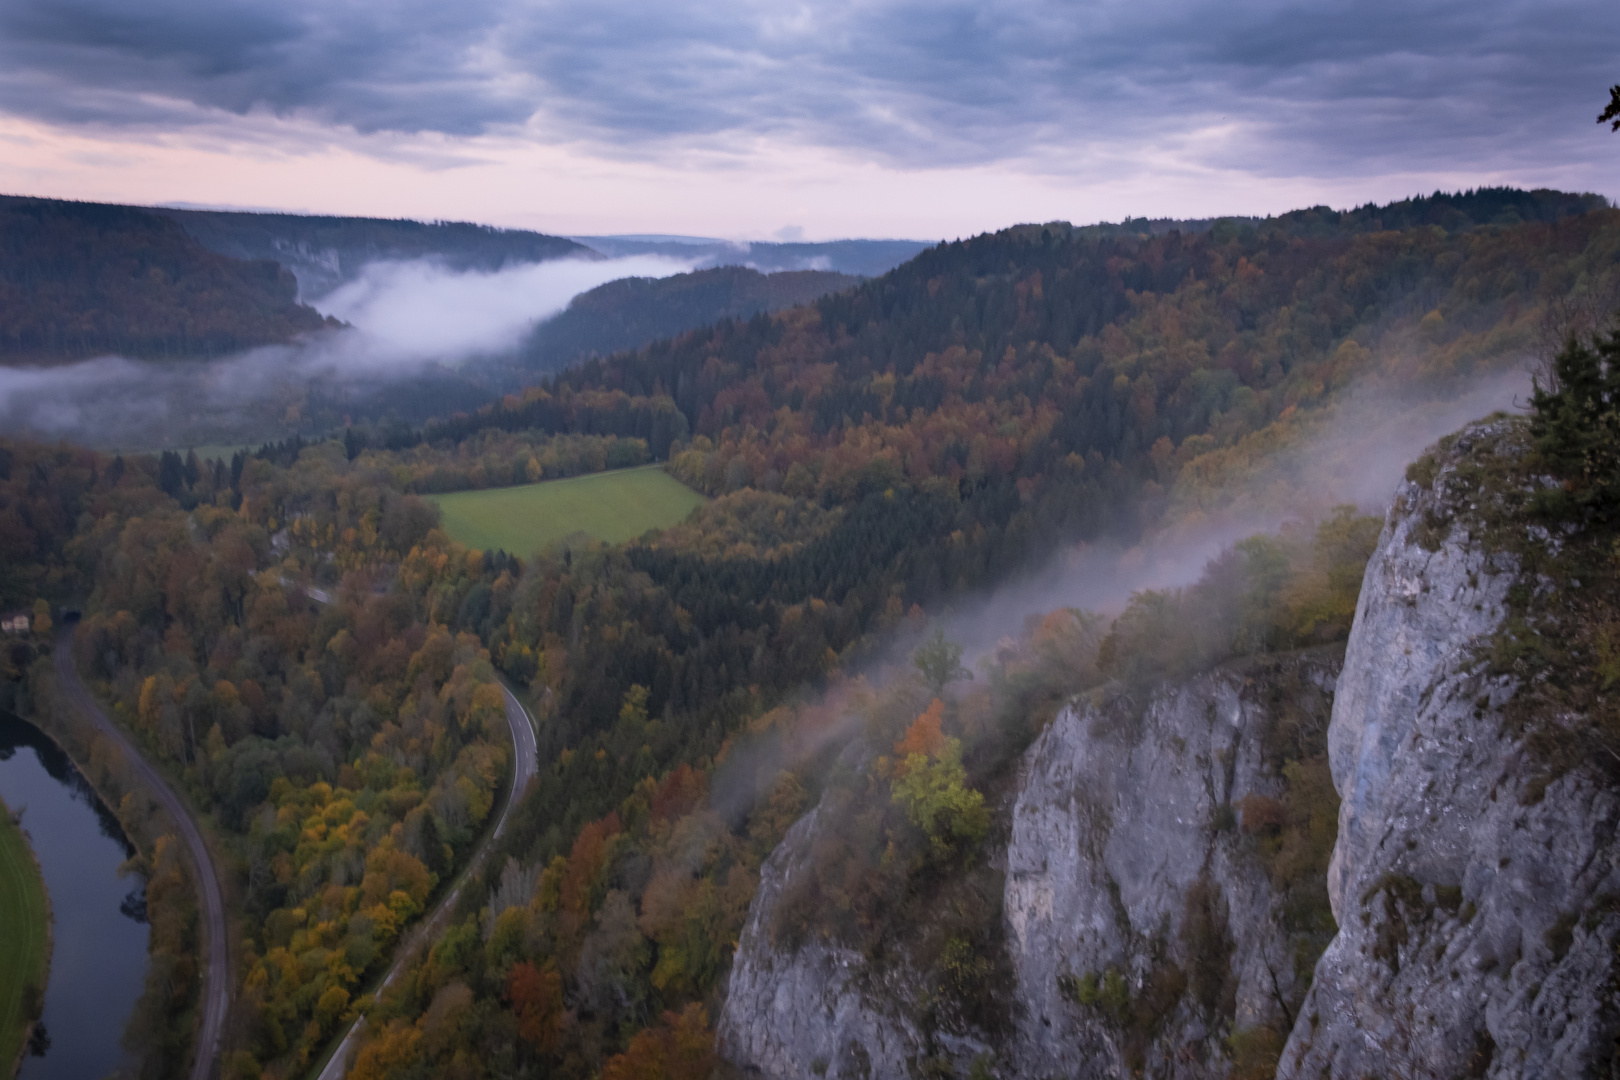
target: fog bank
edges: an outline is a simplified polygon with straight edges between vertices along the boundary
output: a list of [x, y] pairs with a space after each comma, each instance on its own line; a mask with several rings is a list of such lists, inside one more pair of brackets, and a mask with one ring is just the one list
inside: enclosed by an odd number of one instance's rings
[[1068, 606], [1109, 614], [1120, 611], [1136, 591], [1183, 586], [1197, 580], [1208, 561], [1243, 537], [1275, 531], [1289, 520], [1315, 520], [1341, 505], [1354, 505], [1364, 513], [1384, 515], [1406, 468], [1433, 443], [1472, 421], [1497, 411], [1518, 411], [1530, 395], [1530, 367], [1526, 365], [1440, 387], [1394, 387], [1363, 383], [1302, 424], [1302, 438], [1205, 491], [1193, 493], [1185, 476], [1171, 490], [1165, 519], [1149, 539], [1133, 544], [1107, 540], [1064, 548], [1052, 554], [1044, 565], [990, 593], [954, 601], [941, 619], [948, 636], [964, 645], [969, 656], [984, 655], [1002, 638], [1020, 633], [1027, 618]]
[[373, 263], [355, 280], [315, 303], [316, 308], [351, 324], [347, 329], [318, 333], [294, 344], [261, 347], [211, 361], [146, 361], [110, 356], [46, 367], [0, 367], [0, 434], [65, 439], [107, 449], [251, 442], [288, 436], [303, 425], [302, 408], [312, 387], [330, 395], [371, 390], [513, 350], [538, 323], [560, 312], [580, 293], [625, 276], [662, 277], [686, 271], [688, 263], [670, 257], [641, 255], [607, 260], [562, 260], [513, 266], [495, 272], [455, 271], [431, 261]]
[[638, 255], [599, 261], [565, 259], [509, 267], [495, 272], [455, 271], [429, 260], [372, 263], [355, 280], [312, 303], [317, 309], [353, 325], [372, 349], [395, 363], [428, 360], [451, 362], [512, 349], [539, 323], [563, 310], [575, 296], [613, 280], [629, 277], [661, 278], [690, 270], [691, 262], [661, 255]]
[[[963, 649], [963, 662], [972, 670], [1009, 640], [1024, 634], [1030, 620], [1067, 606], [1110, 616], [1119, 613], [1137, 591], [1183, 587], [1198, 581], [1209, 561], [1240, 539], [1281, 529], [1288, 521], [1311, 522], [1346, 504], [1380, 516], [1386, 513], [1407, 465], [1438, 439], [1494, 411], [1518, 411], [1530, 396], [1529, 364], [1444, 386], [1402, 387], [1363, 384], [1304, 422], [1293, 443], [1260, 458], [1247, 469], [1233, 469], [1209, 490], [1190, 492], [1185, 481], [1172, 486], [1164, 519], [1147, 539], [1133, 543], [1110, 538], [1055, 549], [1036, 567], [993, 590], [956, 597], [921, 621], [905, 623], [848, 672], [866, 686], [881, 687], [913, 675], [910, 658], [917, 645], [936, 627]], [[711, 783], [715, 808], [730, 818], [744, 812], [771, 788], [780, 769], [796, 767], [831, 743], [842, 742], [860, 728], [859, 693], [845, 682], [815, 703], [842, 716], [811, 738], [799, 735], [788, 741], [774, 735], [740, 740]]]

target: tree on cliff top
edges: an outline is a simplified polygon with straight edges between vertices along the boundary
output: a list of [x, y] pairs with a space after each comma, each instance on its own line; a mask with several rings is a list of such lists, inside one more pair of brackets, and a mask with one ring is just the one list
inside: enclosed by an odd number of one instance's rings
[[1544, 494], [1546, 508], [1561, 515], [1590, 511], [1603, 521], [1620, 505], [1620, 329], [1585, 340], [1571, 337], [1552, 362], [1546, 387], [1537, 378], [1532, 395], [1531, 429], [1537, 451], [1545, 464], [1565, 483], [1562, 489]]

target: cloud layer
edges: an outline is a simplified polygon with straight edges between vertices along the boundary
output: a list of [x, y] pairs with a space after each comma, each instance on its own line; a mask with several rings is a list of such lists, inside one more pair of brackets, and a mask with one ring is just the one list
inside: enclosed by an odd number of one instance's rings
[[835, 149], [889, 165], [940, 168], [1020, 159], [1058, 170], [1150, 167], [1154, 159], [1268, 175], [1309, 176], [1548, 166], [1589, 159], [1606, 86], [1619, 77], [1620, 25], [1606, 2], [1366, 0], [1362, 2], [1043, 0], [850, 0], [795, 5], [742, 0], [540, 0], [471, 0], [453, 5], [412, 0], [161, 0], [132, 7], [107, 0], [0, 0], [0, 109], [50, 122], [169, 130], [259, 114], [305, 118], [339, 131], [459, 137], [492, 134], [558, 144], [586, 144], [612, 156], [667, 155], [677, 148], [740, 152], [761, 138]]

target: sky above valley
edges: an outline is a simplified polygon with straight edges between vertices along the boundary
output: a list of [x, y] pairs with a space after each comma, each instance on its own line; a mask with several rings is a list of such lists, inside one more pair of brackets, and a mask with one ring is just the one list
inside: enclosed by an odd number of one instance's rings
[[1019, 222], [1274, 213], [1319, 202], [1339, 207], [1483, 185], [1547, 186], [1620, 196], [1620, 138], [1594, 122], [1620, 75], [1620, 24], [1612, 0], [1289, 2], [850, 0], [810, 4], [748, 0], [402, 0], [0, 0], [0, 191], [68, 198], [478, 221], [565, 234], [675, 232], [740, 239], [952, 238]]

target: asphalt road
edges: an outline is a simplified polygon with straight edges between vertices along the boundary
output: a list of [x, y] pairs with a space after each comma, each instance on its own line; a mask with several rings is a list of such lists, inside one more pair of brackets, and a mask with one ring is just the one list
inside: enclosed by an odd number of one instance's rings
[[[378, 988], [378, 993], [395, 981], [421, 947], [435, 939], [443, 932], [463, 888], [482, 865], [504, 831], [517, 806], [520, 796], [537, 772], [537, 747], [534, 729], [526, 711], [510, 690], [502, 686], [505, 712], [514, 743], [515, 759], [511, 789], [500, 817], [484, 842], [474, 854], [454, 886], [427, 917], [412, 930], [396, 951], [394, 960]], [[363, 1015], [355, 1021], [319, 1075], [317, 1080], [340, 1080], [347, 1072], [365, 1022]]]
[[59, 683], [73, 705], [117, 745], [175, 824], [191, 855], [200, 892], [207, 960], [202, 991], [202, 1016], [191, 1080], [207, 1080], [214, 1072], [221, 1036], [230, 1003], [231, 988], [229, 976], [226, 913], [218, 877], [204, 838], [182, 801], [105, 712], [84, 685], [73, 662], [71, 626], [59, 636], [54, 661]]

